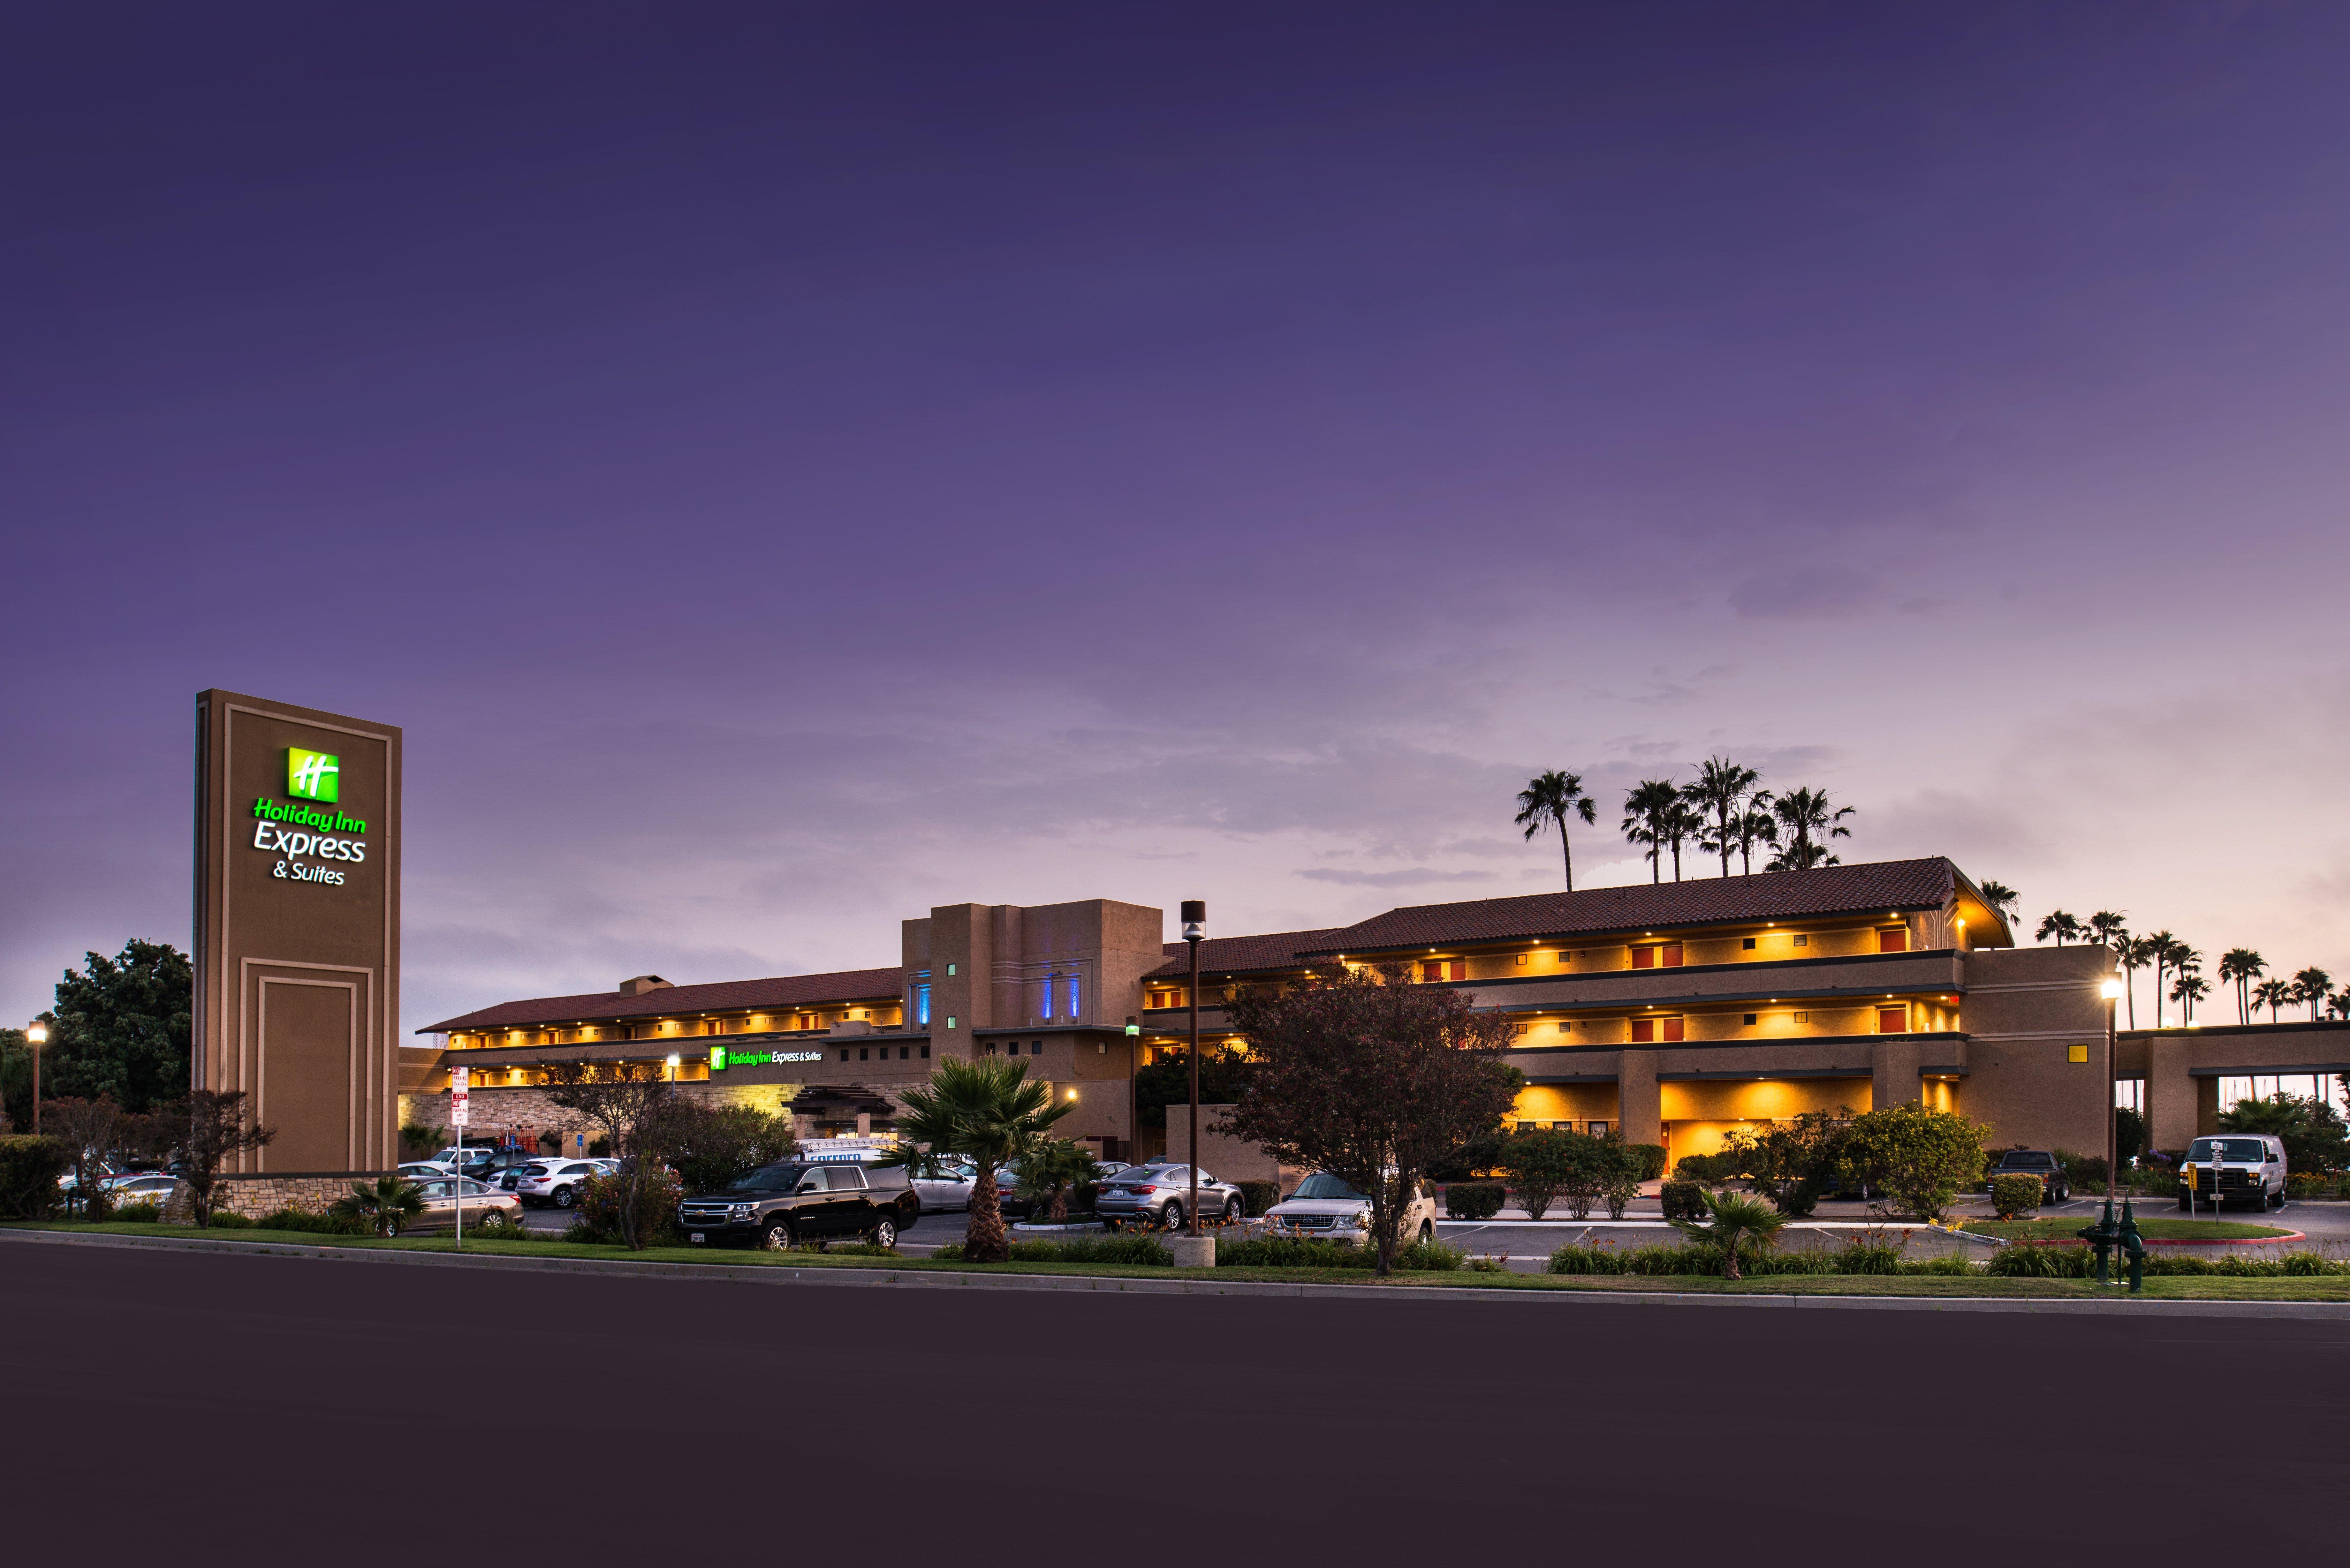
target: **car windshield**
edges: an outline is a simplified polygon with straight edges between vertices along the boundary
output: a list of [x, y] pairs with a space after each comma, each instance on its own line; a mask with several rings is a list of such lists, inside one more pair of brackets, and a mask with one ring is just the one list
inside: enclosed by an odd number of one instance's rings
[[2248, 1138], [2206, 1138], [2193, 1140], [2187, 1158], [2189, 1163], [2211, 1163], [2215, 1146], [2220, 1151], [2219, 1158], [2227, 1162], [2244, 1163], [2264, 1163], [2266, 1157], [2265, 1146], [2259, 1140]]
[[2054, 1166], [2053, 1158], [2049, 1154], [2043, 1152], [2010, 1151], [2003, 1158], [2002, 1164], [2008, 1168], [2048, 1168]]
[[1293, 1196], [1296, 1199], [1341, 1200], [1346, 1199], [1364, 1200], [1365, 1197], [1339, 1177], [1325, 1172], [1310, 1176], [1302, 1182]]
[[801, 1175], [810, 1168], [798, 1164], [779, 1164], [760, 1168], [737, 1179], [729, 1185], [729, 1190], [744, 1191], [791, 1191], [795, 1189]]

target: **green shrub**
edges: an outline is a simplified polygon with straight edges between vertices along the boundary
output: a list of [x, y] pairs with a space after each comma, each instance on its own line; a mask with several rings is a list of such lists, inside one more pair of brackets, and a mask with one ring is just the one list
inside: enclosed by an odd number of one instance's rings
[[[565, 1234], [567, 1240], [595, 1244], [627, 1245], [629, 1240], [624, 1235], [621, 1201], [624, 1174], [590, 1178], [583, 1189], [577, 1218]], [[674, 1243], [678, 1239], [674, 1215], [681, 1196], [678, 1184], [663, 1173], [648, 1171], [639, 1210], [639, 1246], [649, 1247]]]
[[1348, 1241], [1274, 1237], [1263, 1237], [1218, 1247], [1219, 1266], [1284, 1268], [1364, 1268], [1375, 1265], [1375, 1253]]
[[1447, 1185], [1445, 1195], [1447, 1218], [1457, 1220], [1480, 1220], [1492, 1218], [1503, 1208], [1506, 1194], [1503, 1184], [1487, 1182], [1457, 1182]]
[[2044, 1278], [2085, 1278], [2094, 1274], [2094, 1260], [2086, 1247], [2011, 1244], [2000, 1248], [1986, 1262], [1986, 1272], [2002, 1277]]
[[876, 1257], [899, 1257], [902, 1255], [895, 1247], [885, 1247], [870, 1241], [836, 1242], [827, 1248], [827, 1254]]
[[[1144, 1266], [1171, 1266], [1171, 1255], [1152, 1235], [1122, 1233], [1113, 1235], [1072, 1237], [1065, 1241], [1029, 1240], [1012, 1242], [1008, 1255], [1012, 1261], [1044, 1262], [1108, 1263]], [[951, 1255], [956, 1260], [962, 1258], [962, 1250], [958, 1243]], [[948, 1249], [941, 1248], [934, 1256], [949, 1257]]]
[[1247, 1215], [1251, 1217], [1262, 1216], [1271, 1208], [1283, 1199], [1279, 1183], [1250, 1180], [1236, 1183], [1243, 1198]]
[[161, 1206], [153, 1201], [126, 1205], [113, 1210], [110, 1217], [114, 1221], [151, 1224], [161, 1222]]
[[58, 1180], [73, 1162], [63, 1141], [46, 1136], [0, 1136], [0, 1218], [36, 1220], [47, 1218], [62, 1202]]
[[1984, 1127], [1956, 1114], [1906, 1102], [1874, 1109], [1852, 1119], [1840, 1144], [1840, 1164], [1855, 1177], [1889, 1194], [1908, 1212], [1929, 1220], [1939, 1218], [1957, 1193], [1970, 1189], [1981, 1174], [1984, 1161], [1981, 1140]]
[[2032, 1215], [2037, 1211], [2044, 1193], [2044, 1185], [2039, 1177], [2027, 1175], [1994, 1176], [1989, 1184], [1992, 1207], [2000, 1219], [2005, 1220]]
[[530, 1231], [517, 1216], [510, 1218], [504, 1210], [494, 1210], [484, 1214], [478, 1220], [468, 1225], [467, 1233], [470, 1237], [486, 1241], [533, 1241], [538, 1239], [538, 1233]]
[[1717, 1185], [1734, 1178], [1738, 1173], [1727, 1168], [1731, 1162], [1718, 1155], [1711, 1156], [1687, 1156], [1673, 1164], [1673, 1175], [1676, 1180], [1703, 1185], [1711, 1184]]
[[1665, 1183], [1660, 1193], [1664, 1217], [1669, 1221], [1679, 1220], [1703, 1220], [1709, 1213], [1704, 1200], [1705, 1189], [1700, 1182], [1678, 1179]]
[[1629, 1144], [1625, 1147], [1639, 1158], [1640, 1181], [1658, 1180], [1666, 1174], [1668, 1152], [1664, 1146], [1654, 1144]]
[[1926, 1275], [1972, 1276], [1976, 1267], [1972, 1260], [1964, 1253], [1952, 1252], [1918, 1261], [1904, 1261], [1898, 1271], [1904, 1275]]
[[1874, 1233], [1864, 1233], [1834, 1252], [1836, 1272], [1850, 1275], [1893, 1275], [1902, 1272], [1904, 1248], [1900, 1245], [1887, 1241]]
[[332, 1216], [288, 1207], [265, 1217], [257, 1222], [259, 1228], [267, 1230], [325, 1234], [363, 1235], [370, 1233], [370, 1228], [365, 1220], [338, 1219]]
[[1394, 1256], [1393, 1266], [1399, 1270], [1434, 1272], [1457, 1272], [1463, 1268], [1468, 1257], [1465, 1249], [1454, 1248], [1437, 1241], [1417, 1241], [1399, 1249]]
[[2103, 1189], [2107, 1183], [2108, 1166], [2104, 1157], [2077, 1154], [2059, 1148], [2053, 1151], [2053, 1156], [2063, 1171], [2068, 1187], [2077, 1190], [2088, 1191]]

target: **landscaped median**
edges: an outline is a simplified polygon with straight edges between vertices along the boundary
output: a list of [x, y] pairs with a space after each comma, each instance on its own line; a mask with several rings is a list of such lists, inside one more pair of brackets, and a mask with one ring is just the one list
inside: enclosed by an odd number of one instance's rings
[[[2287, 1244], [2307, 1239], [2300, 1232], [2282, 1228], [2242, 1222], [2165, 1219], [2139, 1219], [2136, 1221], [2141, 1237], [2151, 1245], [2206, 1245]], [[2079, 1244], [2083, 1221], [2069, 1220], [1984, 1220], [1966, 1221], [1958, 1230], [2006, 1241], [2039, 1243], [2057, 1242]]]
[[[1382, 1282], [1363, 1267], [1232, 1266], [1193, 1270], [1161, 1265], [1025, 1259], [993, 1264], [833, 1251], [775, 1252], [661, 1246], [636, 1252], [608, 1246], [551, 1241], [479, 1241], [468, 1237], [463, 1254], [479, 1259], [576, 1260], [621, 1267], [635, 1264], [884, 1271], [895, 1275], [1035, 1275], [1373, 1287], [1408, 1291], [1433, 1287], [1534, 1292], [1881, 1298], [2126, 1299], [2117, 1289], [2078, 1277], [2006, 1277], [1974, 1272], [1879, 1273], [1770, 1272], [1734, 1282], [1702, 1273], [1519, 1273], [1466, 1266], [1466, 1261], [1402, 1271]], [[2350, 1262], [2318, 1260], [2324, 1272], [2303, 1274], [2206, 1272], [2148, 1275], [2141, 1300], [2350, 1303]], [[209, 1239], [242, 1249], [262, 1246], [440, 1254], [458, 1251], [447, 1234], [389, 1239], [251, 1228], [219, 1232]], [[184, 1244], [207, 1238], [185, 1227], [134, 1223], [26, 1222], [4, 1229]]]

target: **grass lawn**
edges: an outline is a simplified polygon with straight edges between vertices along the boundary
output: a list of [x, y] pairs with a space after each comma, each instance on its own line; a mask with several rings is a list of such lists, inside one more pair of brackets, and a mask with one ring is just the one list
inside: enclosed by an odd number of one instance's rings
[[[2072, 1298], [2126, 1294], [2087, 1280], [1935, 1276], [1780, 1275], [1732, 1282], [1707, 1276], [1563, 1276], [1461, 1272], [1399, 1272], [1385, 1288], [1465, 1288], [1528, 1291], [1835, 1296]], [[634, 1253], [609, 1247], [558, 1241], [477, 1241], [469, 1238], [463, 1251], [481, 1255], [592, 1259], [604, 1262], [688, 1262], [752, 1268], [780, 1266], [885, 1270], [896, 1272], [1040, 1274], [1149, 1279], [1190, 1278], [1361, 1286], [1379, 1283], [1367, 1270], [1237, 1268], [1190, 1270], [1128, 1265], [1025, 1262], [983, 1265], [916, 1258], [889, 1258], [683, 1247], [655, 1248]], [[222, 1241], [253, 1244], [442, 1252], [455, 1251], [454, 1240], [446, 1234], [385, 1239], [245, 1229], [199, 1233], [186, 1227], [133, 1223], [15, 1223], [9, 1228], [184, 1240], [203, 1233]], [[2142, 1293], [2149, 1299], [2350, 1302], [2350, 1276], [2255, 1278], [2150, 1276]]]
[[[2240, 1241], [2284, 1236], [2293, 1233], [2290, 1229], [2250, 1223], [2216, 1220], [2138, 1218], [2139, 1234], [2150, 1241]], [[1968, 1232], [2012, 1240], [2076, 1240], [2078, 1231], [2090, 1220], [2068, 1219], [2004, 1221], [1984, 1220], [1966, 1222], [1959, 1228]]]

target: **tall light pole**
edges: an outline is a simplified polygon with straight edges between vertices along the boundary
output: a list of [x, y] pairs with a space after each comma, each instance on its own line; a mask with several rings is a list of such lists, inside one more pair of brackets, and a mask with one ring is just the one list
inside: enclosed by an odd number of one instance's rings
[[37, 1022], [28, 1026], [25, 1033], [33, 1056], [32, 1096], [33, 1109], [32, 1130], [36, 1137], [40, 1130], [40, 1064], [42, 1050], [50, 1036], [47, 1026]]
[[1188, 1165], [1190, 1189], [1186, 1210], [1188, 1234], [1195, 1239], [1200, 1235], [1198, 1154], [1200, 1087], [1200, 1039], [1199, 1011], [1200, 945], [1204, 937], [1205, 908], [1204, 900], [1186, 900], [1181, 903], [1182, 935], [1190, 953], [1189, 1021], [1190, 1028], [1190, 1115]]
[[2116, 1190], [2118, 1157], [2116, 1006], [2124, 988], [2117, 979], [2109, 977], [2101, 984], [2100, 992], [2106, 1006], [2106, 1044], [2108, 1075], [2106, 1107], [2108, 1137], [2108, 1189], [2106, 1199], [2108, 1216]]

